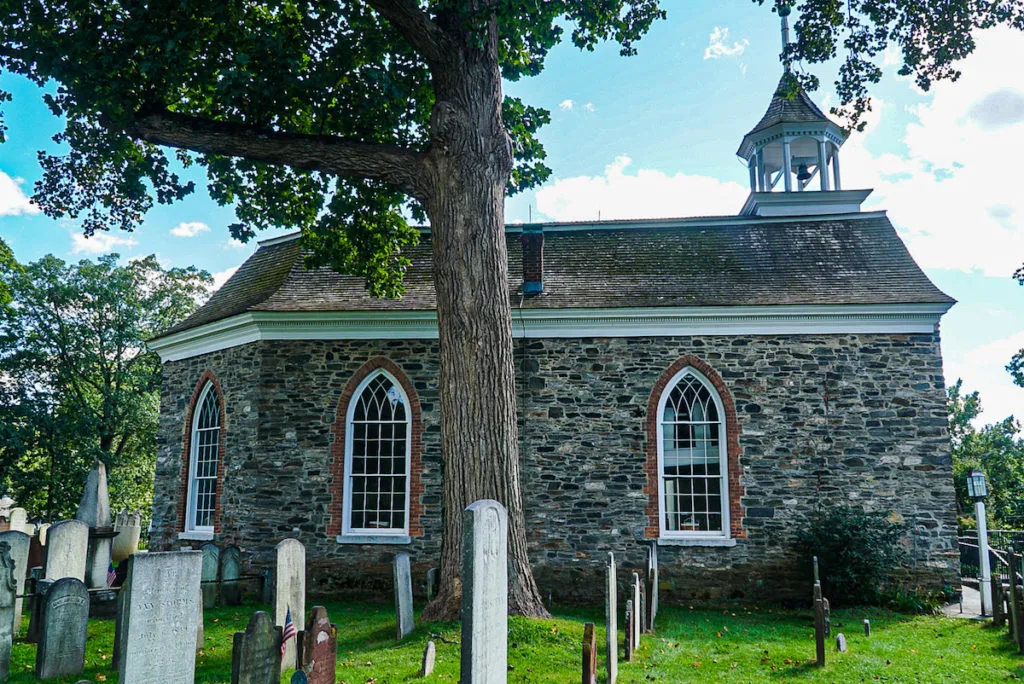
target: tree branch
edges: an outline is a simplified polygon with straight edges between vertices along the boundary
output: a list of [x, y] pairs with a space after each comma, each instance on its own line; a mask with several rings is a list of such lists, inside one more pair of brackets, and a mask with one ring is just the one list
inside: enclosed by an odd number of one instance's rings
[[422, 167], [427, 155], [398, 146], [352, 141], [334, 136], [295, 134], [257, 129], [243, 124], [216, 121], [168, 111], [141, 111], [124, 129], [128, 135], [154, 144], [187, 149], [198, 153], [237, 157], [270, 164], [280, 164], [299, 169], [322, 172], [341, 176], [378, 180], [392, 185], [418, 200], [426, 198]]
[[416, 51], [420, 53], [432, 67], [443, 60], [447, 49], [448, 38], [444, 31], [420, 8], [416, 0], [364, 0], [371, 8], [395, 27]]

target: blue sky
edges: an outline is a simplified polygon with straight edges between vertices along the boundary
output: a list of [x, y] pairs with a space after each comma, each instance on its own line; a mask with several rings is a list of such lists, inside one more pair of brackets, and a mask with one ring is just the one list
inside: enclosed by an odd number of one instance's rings
[[[541, 131], [555, 175], [545, 187], [507, 202], [508, 221], [709, 215], [736, 214], [746, 195], [747, 171], [734, 154], [742, 135], [760, 119], [781, 73], [778, 17], [749, 2], [702, 1], [665, 3], [670, 16], [639, 43], [640, 55], [625, 60], [612, 45], [587, 54], [563, 45], [553, 52], [543, 75], [506, 86], [508, 92], [552, 111], [552, 124]], [[887, 210], [915, 258], [942, 289], [960, 301], [941, 323], [947, 380], [963, 377], [968, 388], [980, 390], [988, 422], [1023, 412], [1024, 389], [1014, 387], [1003, 367], [1013, 353], [1024, 346], [1024, 292], [1010, 277], [1024, 259], [1024, 195], [1019, 186], [1024, 152], [1024, 71], [1006, 68], [1024, 55], [1024, 34], [993, 30], [979, 36], [977, 52], [963, 64], [963, 78], [925, 93], [896, 75], [897, 55], [885, 55], [885, 78], [873, 91], [876, 100], [866, 133], [852, 135], [841, 152], [844, 188], [875, 188], [866, 208]], [[35, 212], [26, 197], [40, 174], [35, 151], [53, 148], [49, 138], [61, 127], [41, 102], [40, 91], [23, 80], [0, 75], [0, 87], [14, 92], [15, 100], [6, 106], [10, 142], [0, 147], [0, 233], [23, 262], [51, 253], [66, 259], [90, 258], [114, 250], [127, 257], [156, 253], [165, 264], [204, 267], [222, 281], [255, 247], [231, 242], [226, 229], [234, 214], [210, 201], [201, 175], [197, 195], [171, 207], [154, 207], [141, 231], [83, 238], [74, 222], [55, 222]], [[834, 64], [810, 67], [824, 85], [814, 98], [826, 108], [833, 100]]]

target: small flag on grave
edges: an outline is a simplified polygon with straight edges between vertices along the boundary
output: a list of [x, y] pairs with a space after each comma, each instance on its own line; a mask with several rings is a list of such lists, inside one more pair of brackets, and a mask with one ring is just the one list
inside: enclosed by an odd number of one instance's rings
[[289, 606], [287, 609], [285, 623], [283, 628], [281, 648], [281, 655], [284, 656], [288, 640], [296, 637], [296, 628], [293, 622]]
[[112, 587], [116, 579], [116, 573], [112, 561], [108, 565], [108, 570], [106, 576], [106, 583], [107, 587]]

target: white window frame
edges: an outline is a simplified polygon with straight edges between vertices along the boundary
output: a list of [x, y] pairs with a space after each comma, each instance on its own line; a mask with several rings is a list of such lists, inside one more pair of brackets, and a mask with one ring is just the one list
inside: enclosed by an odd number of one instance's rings
[[[731, 540], [730, 506], [728, 474], [731, 465], [728, 460], [728, 440], [726, 416], [721, 398], [713, 383], [704, 375], [691, 366], [687, 366], [674, 375], [666, 385], [660, 396], [657, 410], [656, 431], [658, 470], [659, 537], [663, 540]], [[666, 503], [664, 461], [664, 426], [663, 419], [665, 407], [672, 392], [686, 376], [693, 376], [703, 384], [711, 396], [718, 413], [719, 425], [719, 443], [721, 470], [721, 482], [722, 530], [717, 532], [705, 531], [675, 531], [666, 529]]]
[[[193, 408], [190, 428], [191, 432], [189, 467], [187, 486], [186, 519], [185, 532], [213, 534], [214, 526], [197, 526], [195, 522], [197, 502], [194, 496], [194, 482], [196, 478], [196, 472], [199, 444], [198, 436], [200, 419], [202, 408], [209, 394], [214, 391], [214, 398], [217, 405], [217, 468], [214, 472], [219, 472], [222, 445], [221, 441], [223, 434], [221, 398], [215, 393], [213, 382], [208, 380]], [[215, 475], [215, 498], [219, 483]]]
[[[411, 504], [411, 483], [412, 411], [412, 407], [405, 389], [395, 376], [383, 369], [377, 369], [369, 374], [362, 380], [353, 393], [348, 406], [345, 419], [345, 448], [342, 532], [338, 540], [343, 542], [346, 538], [362, 543], [375, 543], [391, 540], [395, 543], [407, 542], [409, 537]], [[382, 375], [388, 379], [399, 394], [405, 406], [406, 424], [405, 457], [406, 461], [405, 492], [405, 524], [403, 528], [384, 529], [380, 528], [355, 528], [351, 526], [353, 440], [354, 436], [353, 419], [356, 408], [366, 387], [376, 378]]]

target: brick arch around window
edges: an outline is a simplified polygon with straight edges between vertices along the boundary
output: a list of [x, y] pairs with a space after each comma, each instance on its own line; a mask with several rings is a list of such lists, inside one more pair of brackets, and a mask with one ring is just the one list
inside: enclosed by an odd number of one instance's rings
[[422, 470], [422, 446], [423, 426], [420, 403], [411, 381], [398, 365], [384, 357], [374, 357], [361, 366], [352, 377], [341, 394], [332, 427], [331, 461], [331, 497], [326, 528], [328, 536], [335, 537], [341, 534], [344, 502], [346, 447], [346, 425], [349, 406], [355, 392], [364, 379], [378, 369], [386, 370], [398, 381], [409, 400], [411, 429], [409, 472], [409, 537], [418, 537], [423, 535], [421, 520], [423, 509], [422, 498], [424, 490], [420, 475]]
[[658, 459], [658, 406], [663, 393], [671, 380], [681, 371], [689, 367], [701, 373], [711, 383], [721, 399], [725, 415], [727, 462], [727, 475], [729, 494], [730, 538], [747, 538], [743, 524], [743, 509], [740, 502], [745, 490], [740, 481], [742, 448], [739, 443], [740, 430], [733, 398], [722, 378], [710, 365], [693, 355], [685, 355], [670, 365], [654, 384], [648, 404], [646, 418], [645, 470], [646, 480], [644, 491], [647, 502], [645, 512], [648, 521], [645, 531], [645, 538], [656, 539], [660, 534], [659, 507], [660, 493]]
[[177, 519], [177, 531], [184, 531], [186, 526], [190, 465], [192, 454], [193, 421], [197, 404], [207, 384], [212, 385], [212, 390], [216, 395], [218, 407], [219, 432], [217, 454], [217, 477], [214, 516], [214, 533], [220, 533], [221, 498], [224, 477], [226, 470], [226, 438], [227, 426], [224, 396], [218, 380], [213, 372], [207, 368], [201, 375], [194, 389], [186, 410], [182, 451]]

